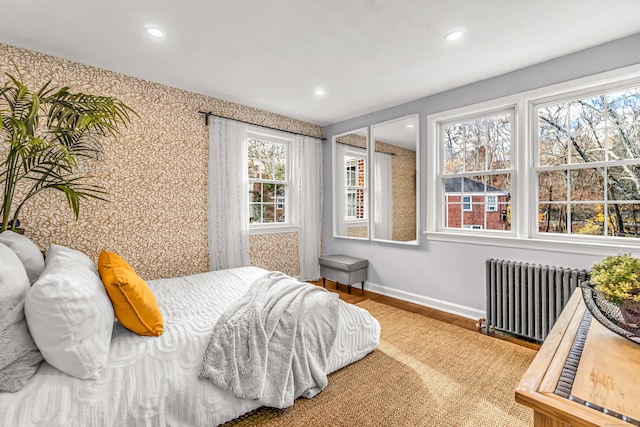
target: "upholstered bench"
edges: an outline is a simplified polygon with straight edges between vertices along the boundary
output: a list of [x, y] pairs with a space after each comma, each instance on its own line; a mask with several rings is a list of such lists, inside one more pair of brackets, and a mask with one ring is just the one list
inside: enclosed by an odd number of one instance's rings
[[320, 273], [323, 282], [323, 286], [326, 287], [326, 278], [336, 282], [336, 288], [340, 282], [348, 285], [348, 293], [350, 293], [352, 284], [361, 282], [361, 288], [364, 292], [364, 283], [367, 278], [368, 260], [345, 255], [327, 255], [319, 258], [320, 268]]

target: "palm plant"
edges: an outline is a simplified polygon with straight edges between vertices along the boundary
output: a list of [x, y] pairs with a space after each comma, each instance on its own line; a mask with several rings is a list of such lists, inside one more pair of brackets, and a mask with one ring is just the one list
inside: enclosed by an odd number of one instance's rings
[[89, 181], [91, 177], [79, 173], [79, 162], [86, 159], [99, 160], [104, 153], [101, 138], [108, 136], [119, 136], [119, 128], [130, 124], [130, 116], [137, 113], [116, 98], [69, 92], [69, 87], [55, 88], [48, 82], [34, 93], [24, 83], [21, 74], [16, 68], [17, 78], [6, 72], [8, 79], [0, 89], [0, 179], [3, 189], [2, 196], [0, 232], [15, 228], [21, 209], [30, 199], [44, 191], [51, 189], [63, 192], [77, 220], [79, 218], [80, 200], [88, 198], [105, 200], [106, 192], [104, 188]]

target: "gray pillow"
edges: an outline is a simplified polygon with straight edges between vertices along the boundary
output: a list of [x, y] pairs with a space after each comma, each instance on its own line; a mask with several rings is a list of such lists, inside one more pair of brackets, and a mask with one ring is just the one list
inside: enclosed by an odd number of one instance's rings
[[42, 355], [36, 346], [28, 330], [24, 314], [24, 308], [26, 296], [30, 287], [29, 279], [22, 263], [16, 254], [7, 246], [0, 242], [0, 391], [7, 391], [14, 392], [20, 390], [35, 373], [42, 359]]
[[40, 250], [31, 240], [24, 236], [9, 230], [0, 233], [0, 243], [4, 244], [13, 250], [23, 264], [29, 278], [30, 284], [33, 284], [38, 278], [44, 269], [45, 265], [43, 256]]

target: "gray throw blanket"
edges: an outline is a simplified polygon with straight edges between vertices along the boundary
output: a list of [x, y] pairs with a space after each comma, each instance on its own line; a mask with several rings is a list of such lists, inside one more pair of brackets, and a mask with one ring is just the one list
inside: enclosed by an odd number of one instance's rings
[[283, 408], [293, 405], [295, 399], [300, 396], [310, 398], [322, 391], [327, 384], [326, 366], [336, 338], [338, 327], [338, 296], [308, 283], [302, 283], [280, 272], [271, 272], [256, 280], [245, 295], [222, 314], [215, 325], [203, 358], [200, 377], [211, 380], [216, 386], [230, 391], [239, 398], [258, 400], [265, 406]]

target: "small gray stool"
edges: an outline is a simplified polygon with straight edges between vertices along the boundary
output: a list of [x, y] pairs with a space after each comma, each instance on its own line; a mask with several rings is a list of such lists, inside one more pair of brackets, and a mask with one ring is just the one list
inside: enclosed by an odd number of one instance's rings
[[367, 278], [368, 260], [345, 255], [327, 255], [319, 258], [320, 268], [320, 273], [323, 282], [323, 286], [326, 287], [326, 283], [325, 279], [336, 281], [336, 288], [340, 282], [348, 285], [348, 293], [351, 294], [351, 285], [360, 281], [362, 285], [362, 293], [364, 290], [364, 283]]

